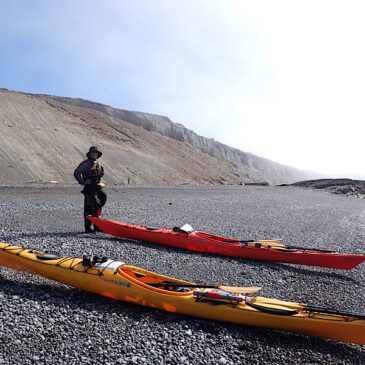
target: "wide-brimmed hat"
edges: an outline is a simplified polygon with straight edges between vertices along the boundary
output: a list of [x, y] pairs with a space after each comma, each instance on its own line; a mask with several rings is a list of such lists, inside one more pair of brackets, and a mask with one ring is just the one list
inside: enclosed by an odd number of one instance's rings
[[99, 153], [98, 154], [97, 158], [100, 158], [102, 156], [102, 152], [100, 152], [96, 146], [91, 146], [89, 149], [88, 153], [86, 153], [86, 155], [89, 159], [90, 155], [90, 153], [95, 152]]

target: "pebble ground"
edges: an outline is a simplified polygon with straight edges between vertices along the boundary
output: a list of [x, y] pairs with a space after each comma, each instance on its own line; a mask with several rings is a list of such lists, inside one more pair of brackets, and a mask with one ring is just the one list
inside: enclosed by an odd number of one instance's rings
[[[43, 278], [7, 269], [0, 268], [0, 364], [232, 364], [365, 364], [365, 347], [266, 329], [215, 322], [178, 315], [116, 301], [86, 292]], [[82, 199], [79, 186], [4, 186], [0, 187], [0, 240], [29, 248], [56, 251], [65, 255], [80, 256], [91, 253], [123, 261], [159, 273], [196, 282], [223, 285], [262, 285], [261, 296], [330, 307], [353, 312], [365, 313], [365, 263], [349, 271], [237, 259], [196, 253], [151, 244], [113, 238], [105, 234], [83, 234]], [[337, 250], [341, 252], [365, 253], [365, 200], [291, 187], [223, 186], [219, 187], [177, 187], [157, 188], [135, 187], [107, 187], [108, 201], [103, 212], [104, 218], [154, 227], [181, 226], [187, 222], [196, 229], [224, 236], [243, 239], [280, 237], [288, 244]]]

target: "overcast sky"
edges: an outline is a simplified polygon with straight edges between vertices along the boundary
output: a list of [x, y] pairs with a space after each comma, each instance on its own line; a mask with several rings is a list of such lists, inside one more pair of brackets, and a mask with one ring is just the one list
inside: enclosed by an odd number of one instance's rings
[[0, 86], [11, 90], [85, 98], [120, 108], [164, 115], [201, 135], [278, 162], [300, 168], [338, 176], [365, 178], [364, 148], [365, 128], [365, 1], [307, 0], [270, 1], [198, 0], [0, 0]]

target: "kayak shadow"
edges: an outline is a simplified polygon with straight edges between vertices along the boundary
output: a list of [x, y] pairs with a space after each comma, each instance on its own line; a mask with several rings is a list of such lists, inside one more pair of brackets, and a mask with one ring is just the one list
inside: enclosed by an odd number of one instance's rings
[[[246, 360], [256, 359], [257, 349], [257, 343], [260, 343], [260, 347], [268, 347], [276, 351], [281, 350], [286, 353], [289, 349], [294, 353], [311, 350], [328, 355], [334, 354], [342, 360], [355, 359], [362, 356], [362, 351], [349, 344], [326, 340], [277, 330], [211, 321], [163, 311], [153, 308], [139, 306], [131, 303], [119, 301], [71, 287], [53, 281], [49, 284], [30, 282], [23, 282], [3, 277], [0, 271], [0, 293], [10, 300], [18, 298], [31, 301], [33, 307], [35, 302], [42, 308], [47, 308], [46, 312], [38, 310], [38, 322], [48, 320], [40, 315], [47, 316], [47, 312], [53, 318], [51, 307], [67, 308], [68, 316], [68, 323], [57, 322], [57, 327], [64, 326], [68, 327], [70, 322], [79, 323], [79, 315], [95, 313], [112, 327], [120, 317], [127, 318], [127, 321], [138, 326], [141, 320], [144, 324], [147, 318], [152, 328], [155, 322], [158, 326], [170, 328], [175, 332], [176, 324], [187, 341], [191, 341], [191, 335], [186, 335], [186, 328], [190, 328], [193, 333], [198, 333], [213, 337], [225, 336], [231, 337], [237, 344], [237, 350], [246, 354]], [[85, 337], [93, 338], [95, 333], [93, 327], [88, 326], [83, 329]], [[22, 313], [17, 316], [27, 316], [27, 322], [31, 319], [27, 313]], [[169, 339], [165, 338], [166, 345], [170, 344]]]
[[[331, 278], [338, 280], [346, 281], [352, 283], [358, 283], [358, 281], [352, 277], [350, 277], [345, 274], [348, 270], [331, 269], [313, 266], [297, 265], [294, 264], [259, 260], [252, 260], [241, 258], [213, 254], [205, 252], [199, 252], [161, 245], [144, 241], [138, 241], [125, 239], [116, 237], [106, 236], [104, 234], [101, 236], [97, 235], [93, 235], [93, 239], [107, 240], [126, 243], [130, 243], [147, 247], [160, 252], [165, 252], [184, 253], [184, 255], [189, 256], [193, 259], [196, 259], [198, 254], [201, 257], [208, 259], [214, 257], [229, 262], [235, 262], [239, 264], [246, 265], [259, 269], [266, 267], [274, 271], [286, 272], [289, 274], [297, 274], [305, 276], [309, 274], [312, 276], [326, 279]], [[242, 275], [246, 275], [246, 272], [242, 272]], [[318, 269], [324, 270], [319, 272]]]
[[27, 233], [21, 233], [17, 234], [13, 232], [12, 233], [11, 235], [7, 235], [6, 233], [1, 235], [1, 240], [6, 241], [11, 241], [18, 238], [45, 238], [49, 237], [60, 238], [68, 238], [75, 237], [75, 235], [79, 235], [85, 237], [94, 236], [91, 234], [87, 234], [82, 231], [69, 231], [67, 232], [49, 232]]
[[[323, 268], [314, 266], [301, 266], [287, 263], [270, 262], [266, 261], [252, 260], [242, 260], [242, 262], [261, 269], [263, 265], [270, 267], [271, 270], [275, 271], [286, 272], [289, 274], [298, 274], [304, 276], [310, 274], [311, 276], [318, 277], [326, 279], [331, 278], [338, 280], [342, 280], [353, 283], [357, 283], [359, 282], [355, 279], [346, 275], [342, 270], [336, 269]], [[321, 269], [326, 271], [319, 271], [315, 268]], [[244, 271], [242, 274], [245, 275]]]

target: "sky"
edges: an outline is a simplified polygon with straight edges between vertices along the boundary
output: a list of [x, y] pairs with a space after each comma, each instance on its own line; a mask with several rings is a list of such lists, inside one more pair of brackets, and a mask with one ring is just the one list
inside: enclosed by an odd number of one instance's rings
[[280, 163], [334, 177], [365, 178], [364, 148], [365, 130], [365, 2], [353, 0], [275, 0], [69, 0], [0, 0], [0, 87], [25, 92], [84, 98], [119, 108], [163, 115], [203, 136]]

